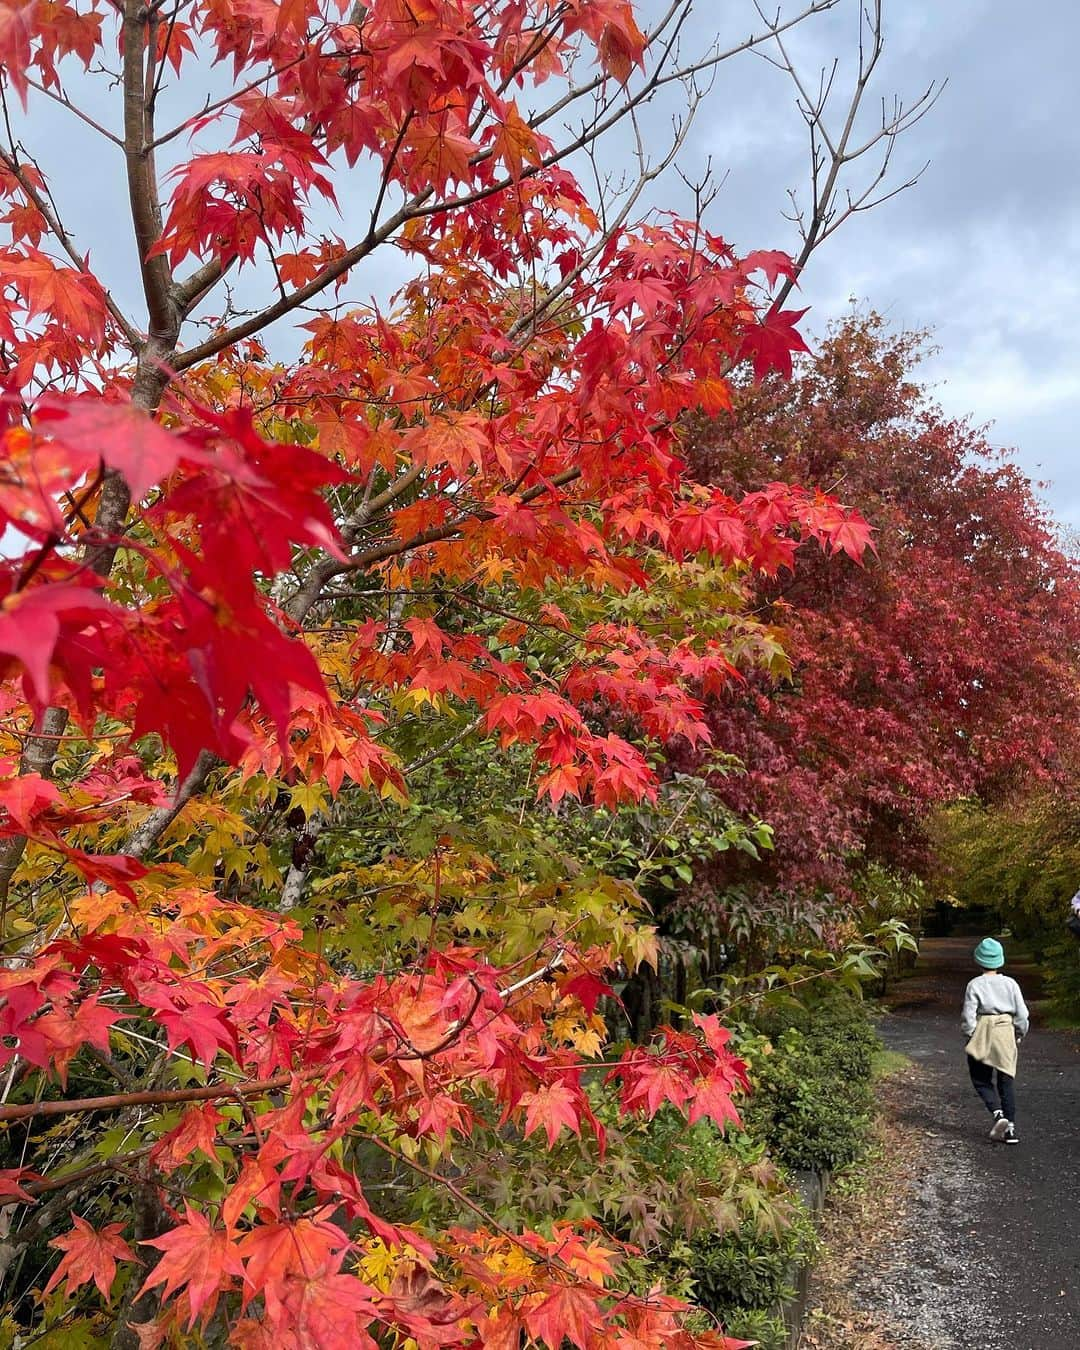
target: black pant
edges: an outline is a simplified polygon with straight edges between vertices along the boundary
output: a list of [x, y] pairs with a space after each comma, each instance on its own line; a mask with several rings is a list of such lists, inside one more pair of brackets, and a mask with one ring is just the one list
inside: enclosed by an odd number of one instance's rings
[[975, 1089], [991, 1113], [1001, 1109], [1008, 1120], [1016, 1122], [1015, 1109], [1014, 1078], [1003, 1072], [968, 1055], [967, 1057], [970, 1076]]

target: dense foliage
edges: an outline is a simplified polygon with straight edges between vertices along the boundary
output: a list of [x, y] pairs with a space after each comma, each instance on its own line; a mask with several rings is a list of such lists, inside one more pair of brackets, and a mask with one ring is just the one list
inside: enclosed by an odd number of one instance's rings
[[[614, 1007], [609, 980], [656, 956], [636, 883], [672, 884], [700, 857], [765, 841], [765, 826], [718, 806], [697, 774], [672, 779], [661, 747], [711, 743], [704, 703], [743, 671], [778, 660], [775, 637], [751, 612], [751, 582], [818, 548], [842, 568], [862, 559], [869, 528], [840, 498], [780, 481], [734, 496], [684, 477], [678, 429], [686, 414], [727, 408], [733, 370], [787, 370], [802, 341], [774, 292], [795, 270], [781, 253], [738, 255], [701, 220], [634, 216], [640, 193], [666, 160], [643, 157], [625, 196], [586, 197], [569, 160], [675, 80], [688, 88], [720, 52], [678, 62], [688, 0], [643, 34], [628, 0], [435, 0], [58, 3], [0, 3], [6, 146], [0, 150], [3, 462], [0, 484], [0, 859], [3, 1268], [9, 1335], [117, 1345], [358, 1346], [716, 1346], [731, 1340], [637, 1268], [619, 1228], [554, 1195], [500, 1194], [493, 1175], [506, 1153], [580, 1150], [579, 1169], [602, 1174], [624, 1128], [667, 1107], [694, 1121], [733, 1122], [747, 1071], [713, 1012], [696, 1012], [638, 1045], [612, 1043], [600, 1007]], [[43, 99], [65, 112], [122, 170], [103, 174], [94, 212], [131, 223], [132, 243], [119, 278], [97, 270], [83, 243], [87, 213], [27, 148]], [[292, 316], [303, 334], [270, 355], [270, 326]], [[345, 292], [372, 262], [372, 301]], [[403, 285], [387, 298], [388, 257], [403, 263]]]
[[1066, 927], [1072, 897], [1080, 887], [1080, 795], [1075, 776], [1051, 788], [1029, 785], [1026, 791], [993, 808], [972, 799], [955, 803], [937, 813], [930, 824], [937, 863], [937, 884], [955, 908], [987, 911], [1019, 941], [1024, 944], [1039, 963], [1055, 1013], [1074, 1021], [1080, 1016], [1080, 941]]
[[[789, 382], [770, 380], [741, 392], [733, 411], [698, 427], [690, 461], [700, 480], [737, 493], [779, 476], [834, 485], [874, 523], [875, 554], [864, 569], [825, 571], [814, 563], [758, 585], [763, 614], [780, 627], [793, 667], [790, 682], [753, 681], [749, 699], [735, 691], [710, 721], [719, 746], [740, 756], [749, 771], [722, 784], [722, 796], [737, 810], [759, 815], [771, 823], [778, 848], [750, 876], [794, 893], [850, 893], [852, 863], [859, 869], [867, 859], [905, 870], [924, 871], [928, 860], [922, 821], [931, 806], [970, 794], [998, 801], [1030, 777], [1068, 779], [1062, 756], [1080, 717], [1077, 664], [1080, 641], [1080, 604], [1076, 564], [1062, 552], [1049, 519], [1022, 473], [990, 447], [977, 427], [944, 417], [917, 381], [921, 336], [890, 333], [874, 315], [841, 324]], [[747, 868], [721, 867], [719, 885], [747, 880]]]
[[790, 1004], [773, 1010], [761, 1020], [776, 1050], [755, 1065], [755, 1091], [747, 1110], [747, 1126], [765, 1141], [775, 1158], [791, 1169], [828, 1173], [851, 1165], [859, 1159], [866, 1145], [873, 1101], [870, 1081], [874, 1054], [879, 1044], [860, 1001], [842, 994], [807, 1005]]
[[[866, 1037], [835, 1011], [733, 1043], [719, 1016], [827, 979], [859, 985], [883, 949], [899, 950], [917, 885], [904, 875], [928, 803], [1052, 769], [1054, 735], [1076, 711], [1065, 662], [1075, 640], [1074, 582], [1013, 472], [968, 467], [971, 433], [924, 409], [904, 376], [911, 343], [856, 325], [788, 386], [801, 316], [783, 308], [796, 267], [780, 252], [737, 253], [701, 219], [636, 215], [641, 194], [679, 146], [640, 159], [625, 192], [586, 194], [570, 166], [663, 89], [682, 80], [689, 104], [720, 51], [685, 54], [692, 0], [679, 0], [644, 33], [628, 0], [243, 0], [55, 1], [0, 0], [0, 59], [7, 140], [0, 148], [0, 600], [0, 1253], [6, 1337], [44, 1345], [300, 1347], [732, 1347], [717, 1318], [768, 1319], [807, 1236], [778, 1165], [835, 1166], [853, 1153], [865, 1104]], [[130, 223], [130, 252], [107, 277], [85, 249], [86, 211], [27, 147], [44, 100], [116, 159], [93, 210]], [[761, 1086], [748, 1140], [733, 1133], [752, 1076]], [[647, 904], [665, 910], [661, 944]], [[993, 620], [999, 651], [977, 640]]]

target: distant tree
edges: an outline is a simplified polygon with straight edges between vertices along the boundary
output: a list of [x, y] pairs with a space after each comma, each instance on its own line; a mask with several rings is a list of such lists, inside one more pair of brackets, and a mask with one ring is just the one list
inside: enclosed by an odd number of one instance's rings
[[751, 873], [781, 887], [844, 890], [850, 862], [868, 858], [911, 867], [925, 862], [924, 816], [932, 805], [972, 793], [992, 803], [1021, 783], [1069, 776], [1062, 752], [1074, 737], [1079, 714], [1080, 571], [1057, 540], [1053, 523], [1025, 476], [969, 422], [946, 417], [928, 398], [917, 377], [924, 336], [890, 333], [881, 317], [869, 315], [838, 324], [814, 356], [802, 360], [792, 381], [769, 380], [740, 389], [733, 411], [698, 423], [690, 438], [690, 471], [702, 482], [735, 494], [793, 477], [841, 492], [873, 524], [876, 553], [859, 565], [823, 568], [814, 561], [757, 582], [759, 617], [776, 623], [793, 664], [789, 680], [752, 677], [745, 693], [731, 692], [711, 720], [716, 743], [743, 759], [748, 773], [727, 778], [719, 789], [732, 806], [770, 821], [778, 847]]
[[1080, 888], [1080, 768], [1074, 747], [1064, 747], [1067, 769], [1056, 782], [1022, 782], [1010, 796], [990, 806], [971, 798], [942, 807], [931, 816], [928, 828], [934, 852], [934, 886], [960, 908], [985, 908], [997, 914], [1016, 939], [1025, 943], [1040, 961], [1050, 996], [1057, 1010], [1073, 1019], [1080, 1013], [1080, 958], [1076, 936], [1066, 926], [1072, 897]]

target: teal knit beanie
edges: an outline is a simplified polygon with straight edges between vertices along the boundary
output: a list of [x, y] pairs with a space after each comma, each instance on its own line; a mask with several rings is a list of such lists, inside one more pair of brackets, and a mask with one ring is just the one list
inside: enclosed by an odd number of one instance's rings
[[994, 970], [998, 969], [1005, 964], [1005, 953], [1000, 942], [992, 938], [984, 938], [974, 950], [974, 959], [977, 964], [985, 969]]

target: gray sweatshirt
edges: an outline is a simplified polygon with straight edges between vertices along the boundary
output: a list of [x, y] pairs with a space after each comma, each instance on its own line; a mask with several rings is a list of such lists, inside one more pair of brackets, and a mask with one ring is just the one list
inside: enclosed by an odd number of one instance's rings
[[970, 1037], [974, 1032], [978, 1016], [985, 1014], [1010, 1014], [1018, 1037], [1026, 1036], [1029, 1028], [1029, 1013], [1019, 986], [1013, 978], [994, 972], [987, 972], [972, 979], [967, 986], [962, 1009], [961, 1029], [965, 1037]]

